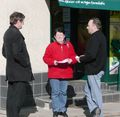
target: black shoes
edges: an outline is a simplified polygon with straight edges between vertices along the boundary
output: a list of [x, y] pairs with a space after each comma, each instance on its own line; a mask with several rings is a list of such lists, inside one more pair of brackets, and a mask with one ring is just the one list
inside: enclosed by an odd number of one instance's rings
[[53, 112], [53, 117], [58, 117], [58, 112]]
[[62, 115], [64, 117], [68, 117], [67, 113], [65, 112], [63, 112]]
[[58, 115], [62, 115], [64, 117], [68, 117], [67, 113], [65, 112], [53, 112], [53, 117], [58, 117]]
[[91, 117], [100, 117], [101, 111], [97, 106], [91, 113]]

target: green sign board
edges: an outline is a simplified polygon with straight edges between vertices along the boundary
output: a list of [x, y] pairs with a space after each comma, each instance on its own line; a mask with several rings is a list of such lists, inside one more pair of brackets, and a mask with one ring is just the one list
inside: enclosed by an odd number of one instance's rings
[[94, 9], [109, 10], [115, 10], [120, 11], [120, 0], [57, 0], [59, 1], [59, 5], [62, 6], [76, 8], [81, 8], [90, 9]]

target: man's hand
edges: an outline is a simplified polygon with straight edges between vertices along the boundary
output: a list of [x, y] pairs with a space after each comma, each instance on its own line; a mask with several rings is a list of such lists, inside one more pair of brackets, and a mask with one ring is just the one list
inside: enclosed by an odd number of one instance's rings
[[78, 63], [80, 63], [80, 58], [81, 57], [77, 56], [75, 57]]
[[82, 57], [86, 55], [81, 55], [78, 57]]

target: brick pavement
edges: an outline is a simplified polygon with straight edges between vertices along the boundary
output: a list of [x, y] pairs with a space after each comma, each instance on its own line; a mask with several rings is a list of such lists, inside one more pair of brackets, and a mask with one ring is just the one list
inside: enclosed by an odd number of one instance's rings
[[[47, 108], [43, 108], [37, 107], [39, 108], [26, 108], [21, 111], [20, 117], [52, 117], [52, 110]], [[118, 103], [104, 103], [104, 108], [103, 113], [104, 111], [104, 117], [120, 117], [120, 102]], [[69, 107], [67, 112], [69, 117], [88, 117], [90, 116], [85, 116], [86, 113], [84, 109], [76, 107]], [[0, 117], [6, 117], [6, 113], [5, 110], [0, 110]], [[58, 116], [61, 117], [63, 116]]]

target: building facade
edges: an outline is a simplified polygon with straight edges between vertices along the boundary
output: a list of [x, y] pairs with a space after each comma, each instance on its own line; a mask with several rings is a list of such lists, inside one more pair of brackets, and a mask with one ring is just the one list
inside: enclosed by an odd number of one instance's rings
[[3, 37], [4, 33], [7, 29], [9, 26], [9, 16], [15, 11], [22, 12], [25, 16], [25, 20], [23, 28], [21, 31], [25, 38], [25, 40], [30, 57], [32, 69], [33, 72], [35, 77], [35, 81], [31, 82], [31, 84], [33, 91], [34, 97], [45, 95], [45, 85], [47, 81], [47, 65], [43, 62], [42, 58], [46, 47], [50, 42], [50, 18], [49, 5], [49, 1], [47, 0], [34, 0], [36, 1], [30, 0], [25, 0], [27, 1], [22, 0], [18, 1], [19, 0], [11, 0], [13, 1], [7, 0], [3, 0], [5, 1], [0, 0], [1, 4], [0, 5], [1, 10], [0, 11], [0, 54], [0, 108], [5, 108], [6, 97], [7, 93], [7, 83], [5, 80], [5, 69], [6, 61], [2, 55], [2, 51]]

